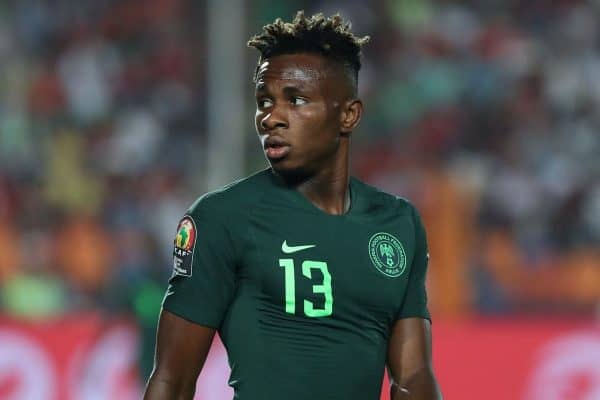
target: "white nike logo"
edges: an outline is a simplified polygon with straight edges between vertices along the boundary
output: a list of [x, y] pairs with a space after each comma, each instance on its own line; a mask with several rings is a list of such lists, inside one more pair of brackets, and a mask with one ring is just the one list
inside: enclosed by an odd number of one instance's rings
[[288, 246], [286, 240], [283, 241], [281, 248], [282, 252], [288, 254], [293, 253], [311, 248], [316, 247], [316, 245], [306, 245], [292, 246]]

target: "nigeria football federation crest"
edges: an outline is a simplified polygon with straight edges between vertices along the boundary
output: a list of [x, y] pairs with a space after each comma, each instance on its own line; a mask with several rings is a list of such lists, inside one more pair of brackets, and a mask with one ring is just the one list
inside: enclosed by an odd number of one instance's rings
[[391, 277], [398, 277], [406, 270], [406, 255], [403, 247], [400, 241], [390, 233], [380, 232], [375, 234], [370, 238], [368, 247], [369, 251], [369, 256], [375, 268], [385, 275]]
[[177, 231], [174, 242], [173, 263], [174, 274], [190, 277], [192, 274], [192, 270], [193, 254], [196, 237], [196, 228], [192, 217], [185, 215], [178, 225]]

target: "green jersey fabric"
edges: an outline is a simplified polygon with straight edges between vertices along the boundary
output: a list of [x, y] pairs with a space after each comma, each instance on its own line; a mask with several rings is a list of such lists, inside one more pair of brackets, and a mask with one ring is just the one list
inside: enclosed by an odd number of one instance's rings
[[175, 242], [174, 271], [163, 305], [164, 309], [195, 323], [218, 329], [228, 354], [231, 373], [229, 384], [234, 388], [236, 400], [285, 400], [379, 400], [391, 328], [397, 319], [411, 317], [430, 318], [426, 303], [425, 278], [428, 254], [424, 228], [414, 207], [405, 200], [379, 191], [353, 178], [350, 182], [351, 207], [345, 215], [329, 215], [316, 207], [300, 193], [288, 187], [269, 169], [204, 196], [194, 203], [180, 224]]

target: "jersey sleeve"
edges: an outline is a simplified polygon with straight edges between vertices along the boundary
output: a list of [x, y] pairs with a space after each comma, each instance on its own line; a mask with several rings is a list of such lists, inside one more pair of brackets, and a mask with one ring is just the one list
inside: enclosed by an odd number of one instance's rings
[[427, 307], [427, 297], [425, 281], [429, 258], [427, 242], [425, 230], [420, 217], [413, 207], [413, 218], [415, 229], [415, 251], [409, 273], [408, 283], [403, 302], [397, 319], [413, 317], [419, 317], [431, 320], [430, 314]]
[[163, 309], [173, 313], [192, 322], [205, 326], [218, 329], [227, 311], [235, 290], [235, 253], [232, 240], [222, 213], [200, 201], [197, 205], [193, 206], [178, 224], [177, 231], [174, 242], [173, 263], [173, 271], [163, 303]]

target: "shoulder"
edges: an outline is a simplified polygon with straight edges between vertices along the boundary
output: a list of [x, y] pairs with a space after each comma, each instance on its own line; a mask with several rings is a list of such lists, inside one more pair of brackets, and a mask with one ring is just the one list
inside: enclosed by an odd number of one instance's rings
[[418, 219], [419, 215], [415, 206], [408, 199], [388, 193], [378, 188], [361, 181], [355, 178], [352, 178], [358, 193], [361, 198], [365, 203], [365, 208], [370, 212], [386, 211], [395, 213], [398, 216], [410, 216]]
[[194, 216], [217, 216], [230, 215], [235, 212], [242, 211], [248, 207], [258, 202], [272, 183], [268, 176], [269, 170], [262, 170], [247, 177], [231, 183], [216, 190], [208, 192], [196, 199], [188, 209], [187, 214]]

